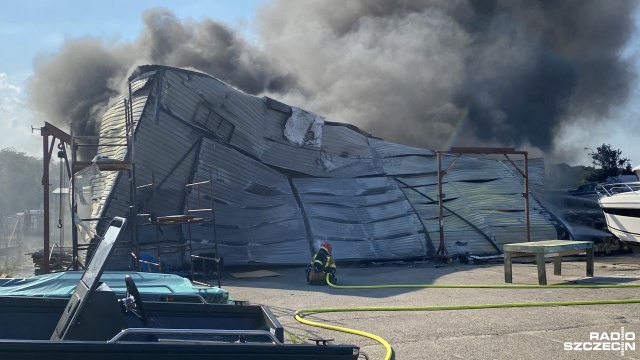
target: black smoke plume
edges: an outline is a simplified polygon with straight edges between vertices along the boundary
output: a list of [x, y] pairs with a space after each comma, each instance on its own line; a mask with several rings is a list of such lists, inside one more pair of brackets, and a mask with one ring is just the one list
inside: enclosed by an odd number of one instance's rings
[[605, 120], [612, 109], [626, 101], [635, 78], [630, 59], [623, 58], [621, 53], [634, 31], [634, 15], [637, 1], [568, 0], [396, 0], [318, 0], [296, 1], [275, 0], [266, 2], [256, 14], [256, 46], [228, 26], [213, 20], [179, 20], [167, 9], [152, 9], [143, 14], [144, 30], [133, 43], [111, 42], [100, 39], [70, 40], [60, 52], [38, 60], [31, 88], [32, 101], [52, 122], [73, 124], [74, 129], [94, 129], [100, 110], [113, 95], [120, 92], [122, 83], [135, 66], [148, 63], [197, 68], [251, 94], [266, 93], [285, 102], [319, 113], [330, 120], [354, 124], [375, 135], [388, 140], [434, 149], [442, 149], [450, 145], [526, 146], [553, 153], [555, 134], [564, 124]]
[[547, 152], [554, 152], [554, 135], [565, 122], [604, 121], [613, 107], [624, 103], [635, 80], [630, 61], [621, 58], [621, 52], [634, 31], [634, 14], [637, 1], [580, 1], [480, 0], [474, 1], [446, 0], [354, 1], [323, 1], [299, 2], [275, 1], [259, 13], [260, 31], [270, 58], [286, 57], [287, 69], [297, 75], [306, 96], [290, 96], [290, 102], [300, 102], [336, 121], [350, 122], [363, 127], [369, 132], [387, 139], [440, 150], [449, 145], [531, 146]]
[[191, 67], [213, 75], [230, 84], [251, 93], [270, 91], [282, 91], [289, 86], [289, 77], [285, 74], [280, 75], [269, 63], [265, 56], [243, 39], [230, 26], [208, 19], [197, 21], [180, 21], [169, 10], [159, 8], [145, 11], [142, 17], [145, 27], [134, 42], [116, 42], [98, 38], [85, 38], [69, 40], [58, 53], [40, 56], [34, 61], [35, 73], [29, 85], [29, 95], [32, 105], [52, 123], [71, 130], [77, 135], [96, 135], [99, 128], [99, 121], [111, 99], [118, 95], [126, 93], [126, 80], [136, 66], [147, 64], [160, 64], [177, 67]]

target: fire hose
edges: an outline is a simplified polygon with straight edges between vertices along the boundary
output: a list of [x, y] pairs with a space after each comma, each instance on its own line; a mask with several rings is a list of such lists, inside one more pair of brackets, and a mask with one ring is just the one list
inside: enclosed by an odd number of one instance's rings
[[[367, 337], [380, 343], [386, 350], [385, 360], [391, 360], [394, 356], [393, 348], [385, 339], [375, 334], [355, 329], [326, 324], [305, 319], [307, 315], [322, 313], [355, 312], [382, 311], [392, 312], [401, 311], [428, 311], [463, 310], [500, 308], [533, 307], [575, 306], [590, 305], [619, 304], [627, 304], [640, 303], [640, 299], [613, 299], [611, 300], [592, 300], [570, 301], [540, 302], [502, 303], [492, 304], [452, 305], [446, 305], [411, 307], [362, 307], [340, 308], [316, 308], [300, 309], [295, 312], [294, 317], [298, 322], [311, 326]], [[329, 286], [338, 289], [378, 289], [401, 288], [454, 288], [503, 289], [531, 289], [535, 288], [554, 289], [566, 288], [585, 289], [620, 288], [639, 288], [640, 284], [586, 284], [582, 285], [570, 284], [548, 285], [495, 285], [491, 284], [483, 285], [420, 284], [356, 285], [349, 286], [332, 284], [327, 273], [326, 281]]]

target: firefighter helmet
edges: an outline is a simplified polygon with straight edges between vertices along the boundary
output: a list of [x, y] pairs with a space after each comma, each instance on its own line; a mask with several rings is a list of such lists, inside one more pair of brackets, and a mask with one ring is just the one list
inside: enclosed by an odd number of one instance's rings
[[324, 248], [329, 254], [332, 252], [332, 248], [330, 244], [331, 243], [325, 242], [324, 241], [321, 245], [320, 249]]

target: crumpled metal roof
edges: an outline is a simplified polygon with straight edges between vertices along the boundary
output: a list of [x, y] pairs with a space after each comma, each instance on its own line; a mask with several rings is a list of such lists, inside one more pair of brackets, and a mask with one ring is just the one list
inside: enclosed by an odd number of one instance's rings
[[[206, 74], [161, 66], [146, 66], [131, 81], [136, 131], [134, 158], [137, 185], [150, 183], [152, 174], [155, 178], [158, 205], [155, 211], [158, 216], [184, 213], [186, 200], [192, 209], [199, 195], [192, 191], [186, 196], [183, 184], [212, 179], [215, 204], [215, 227], [220, 255], [226, 264], [270, 263], [275, 264], [305, 264], [322, 241], [331, 241], [337, 260], [388, 260], [433, 256], [439, 242], [436, 153], [431, 150], [391, 143], [372, 136], [351, 125], [326, 121], [302, 131], [297, 138], [311, 140], [295, 145], [284, 134], [286, 123], [294, 121], [291, 107], [273, 99], [247, 95]], [[493, 254], [501, 252], [501, 244], [526, 240], [522, 177], [509, 162], [462, 156], [443, 176], [445, 244], [450, 254]], [[122, 174], [103, 173], [95, 179], [93, 188], [94, 216], [110, 217], [127, 215], [129, 207], [128, 178]], [[190, 239], [196, 251], [203, 251], [213, 243], [213, 222], [189, 227], [168, 227], [159, 235], [162, 242], [186, 243]], [[532, 240], [556, 239], [556, 225], [534, 197], [530, 201]], [[124, 133], [123, 103], [118, 103], [102, 117], [101, 135]], [[530, 181], [533, 187], [542, 187], [544, 176], [544, 161], [529, 160]], [[152, 227], [139, 227], [141, 243], [154, 244], [157, 238]], [[124, 160], [123, 148], [101, 147], [102, 155]], [[153, 202], [150, 196], [138, 196], [137, 209], [152, 208]], [[186, 254], [173, 254], [162, 260], [180, 263]], [[441, 166], [446, 169], [456, 157], [444, 155]], [[200, 202], [210, 201], [211, 194], [200, 193]]]

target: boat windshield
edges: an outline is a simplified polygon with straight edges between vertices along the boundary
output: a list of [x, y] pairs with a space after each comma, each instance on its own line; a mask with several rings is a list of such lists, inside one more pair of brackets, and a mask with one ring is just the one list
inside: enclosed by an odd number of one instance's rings
[[104, 269], [106, 261], [113, 249], [117, 239], [118, 239], [118, 234], [124, 222], [116, 217], [111, 223], [101, 242], [96, 250], [81, 279], [87, 286], [87, 288], [95, 288], [91, 286], [98, 281], [103, 269]]

